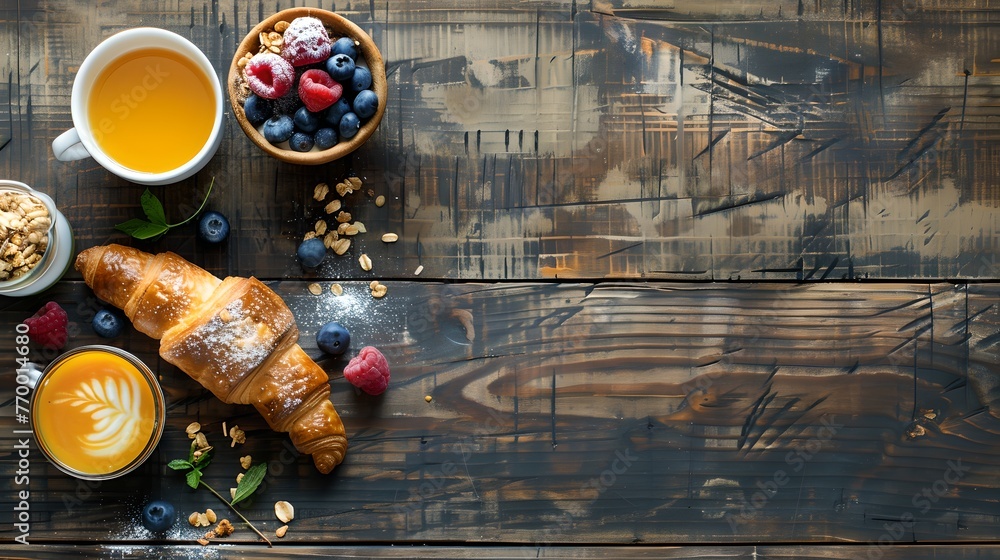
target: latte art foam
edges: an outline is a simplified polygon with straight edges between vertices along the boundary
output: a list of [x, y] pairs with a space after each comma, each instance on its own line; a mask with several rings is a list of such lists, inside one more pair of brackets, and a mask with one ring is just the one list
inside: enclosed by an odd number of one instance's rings
[[106, 376], [103, 381], [97, 379], [81, 383], [79, 387], [71, 396], [53, 401], [57, 404], [67, 403], [72, 407], [80, 407], [80, 412], [90, 415], [92, 422], [89, 433], [81, 433], [78, 438], [86, 453], [95, 457], [113, 457], [122, 455], [129, 447], [138, 434], [142, 420], [140, 387], [137, 379], [121, 379], [117, 380]]

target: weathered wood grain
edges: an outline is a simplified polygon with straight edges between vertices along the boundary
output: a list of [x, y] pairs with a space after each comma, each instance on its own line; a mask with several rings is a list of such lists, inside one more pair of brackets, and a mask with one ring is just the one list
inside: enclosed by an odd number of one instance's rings
[[[360, 559], [397, 558], [482, 558], [488, 560], [564, 558], [583, 559], [670, 559], [725, 560], [740, 559], [853, 560], [866, 557], [867, 550], [857, 546], [848, 545], [814, 546], [738, 546], [720, 547], [689, 545], [683, 546], [577, 547], [517, 547], [483, 546], [472, 547], [429, 545], [388, 547], [331, 545], [286, 547], [281, 550], [282, 558], [341, 558]], [[230, 558], [271, 558], [275, 553], [261, 547], [227, 545], [224, 549], [206, 549], [191, 545], [166, 549], [147, 545], [121, 545], [93, 546], [37, 545], [32, 547], [30, 558], [37, 559], [87, 558], [106, 556], [123, 559], [155, 557], [165, 559], [183, 559], [220, 556]], [[944, 558], [959, 560], [971, 559], [986, 560], [1000, 557], [1000, 550], [994, 545], [899, 545], [874, 551], [870, 557], [888, 560], [926, 560]], [[20, 558], [26, 548], [0, 545], [0, 552], [11, 554], [10, 558]]]
[[[454, 284], [390, 282], [387, 299], [372, 301], [363, 283], [349, 283], [343, 296], [309, 294], [304, 281], [285, 281], [272, 284], [291, 306], [302, 330], [301, 343], [333, 377], [333, 399], [346, 424], [351, 446], [346, 461], [330, 476], [319, 475], [250, 409], [220, 404], [199, 386], [156, 358], [153, 342], [132, 331], [115, 341], [157, 367], [169, 401], [168, 428], [155, 456], [134, 475], [90, 489], [48, 467], [36, 453], [32, 460], [32, 535], [38, 542], [147, 540], [151, 536], [137, 526], [136, 513], [144, 499], [169, 495], [185, 513], [219, 505], [210, 494], [187, 491], [181, 476], [165, 469], [165, 463], [186, 453], [185, 425], [197, 418], [217, 445], [222, 420], [248, 430], [248, 444], [233, 450], [222, 443], [205, 479], [216, 488], [229, 488], [243, 453], [272, 464], [265, 490], [243, 511], [270, 532], [279, 525], [270, 508], [275, 499], [292, 500], [298, 513], [285, 542], [564, 544], [829, 542], [886, 543], [992, 541], [1000, 491], [999, 424], [992, 410], [1000, 382], [996, 374], [1000, 287], [989, 285], [901, 284], [735, 285], [645, 284]], [[322, 358], [312, 339], [317, 328], [335, 318], [352, 330], [352, 349], [371, 344], [382, 348], [393, 365], [393, 385], [381, 399], [359, 395], [337, 374], [347, 358]], [[49, 295], [69, 308], [79, 328], [71, 346], [98, 341], [84, 321], [91, 308], [86, 287], [69, 281]], [[5, 386], [0, 426], [0, 479], [14, 480], [12, 388]], [[15, 301], [0, 310], [2, 324], [13, 325], [31, 311], [28, 301]], [[168, 542], [189, 542], [198, 532], [182, 524], [169, 534]], [[233, 541], [248, 544], [253, 535], [244, 529]], [[3, 524], [0, 537], [13, 539], [12, 525]]]
[[[309, 197], [311, 186], [356, 172], [390, 203], [377, 210], [361, 196], [349, 201], [352, 211], [375, 231], [401, 234], [396, 247], [361, 241], [348, 259], [332, 260], [319, 270], [320, 277], [359, 278], [355, 257], [363, 250], [379, 257], [385, 277], [408, 278], [421, 263], [429, 277], [473, 280], [563, 278], [741, 279], [997, 278], [997, 134], [994, 7], [986, 3], [855, 0], [756, 4], [726, 0], [664, 4], [657, 2], [432, 2], [409, 0], [383, 4], [355, 1], [317, 3], [342, 13], [373, 33], [389, 65], [389, 109], [378, 133], [349, 159], [314, 169], [283, 165], [253, 150], [230, 118], [219, 154], [197, 178], [160, 190], [171, 216], [182, 216], [212, 176], [219, 186], [211, 205], [229, 214], [238, 233], [223, 249], [195, 245], [189, 231], [152, 245], [201, 260], [218, 272], [290, 279], [304, 274], [292, 258], [296, 242], [322, 213]], [[111, 226], [138, 214], [139, 188], [116, 179], [90, 161], [68, 164], [52, 161], [49, 143], [71, 124], [68, 106], [74, 72], [90, 48], [115, 31], [138, 25], [155, 25], [176, 31], [198, 43], [223, 75], [238, 38], [266, 13], [290, 3], [173, 1], [155, 10], [55, 0], [7, 7], [0, 20], [11, 56], [0, 62], [0, 140], [17, 139], [0, 149], [0, 173], [52, 192], [73, 223], [81, 248], [122, 237]]]

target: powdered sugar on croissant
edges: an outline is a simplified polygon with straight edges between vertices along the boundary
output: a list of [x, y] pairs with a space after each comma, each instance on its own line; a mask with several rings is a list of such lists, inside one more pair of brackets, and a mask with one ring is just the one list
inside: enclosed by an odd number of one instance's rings
[[75, 265], [98, 297], [124, 310], [139, 332], [160, 340], [160, 355], [228, 403], [253, 405], [275, 431], [288, 432], [297, 450], [312, 455], [317, 469], [326, 474], [344, 459], [347, 443], [344, 427], [329, 398], [330, 388], [327, 374], [296, 344], [298, 333], [292, 314], [278, 295], [254, 278], [230, 277], [222, 280], [171, 252], [154, 255], [113, 243], [81, 251]]

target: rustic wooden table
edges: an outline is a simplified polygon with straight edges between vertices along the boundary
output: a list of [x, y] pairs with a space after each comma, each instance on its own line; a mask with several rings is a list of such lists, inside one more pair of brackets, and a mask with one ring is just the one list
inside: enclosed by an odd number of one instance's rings
[[[72, 347], [99, 342], [88, 320], [101, 305], [74, 271], [44, 295], [0, 301], [0, 345], [9, 364], [0, 384], [0, 555], [7, 557], [311, 557], [1000, 558], [1000, 411], [1000, 284], [1000, 108], [1000, 7], [988, 0], [675, 0], [413, 0], [320, 2], [369, 30], [388, 61], [389, 103], [382, 125], [366, 145], [345, 160], [318, 167], [284, 165], [255, 150], [228, 113], [221, 149], [197, 177], [154, 190], [174, 217], [214, 178], [210, 207], [229, 215], [234, 232], [220, 248], [199, 242], [190, 226], [152, 242], [130, 241], [112, 225], [138, 215], [141, 187], [118, 179], [91, 161], [55, 162], [49, 143], [71, 125], [69, 95], [80, 61], [102, 39], [127, 27], [154, 26], [176, 31], [201, 47], [223, 76], [239, 38], [284, 2], [176, 0], [158, 3], [3, 0], [0, 9], [0, 177], [23, 181], [53, 196], [73, 227], [77, 250], [112, 241], [176, 252], [218, 275], [255, 275], [280, 293], [297, 317], [303, 346], [328, 372], [351, 445], [346, 460], [331, 475], [321, 475], [248, 407], [225, 405], [157, 356], [156, 343], [131, 329], [110, 343], [131, 350], [156, 369], [168, 400], [168, 426], [156, 454], [136, 472], [113, 482], [87, 484], [61, 474], [32, 449], [29, 482], [19, 483], [14, 390], [14, 326], [51, 299], [70, 311]], [[228, 489], [240, 454], [271, 462], [265, 485], [241, 512], [267, 532], [275, 531], [274, 500], [289, 500], [298, 514], [272, 552], [241, 523], [235, 535], [202, 548], [193, 541], [204, 532], [180, 520], [163, 540], [141, 529], [137, 514], [147, 499], [170, 498], [182, 516], [209, 508], [234, 518], [213, 495], [191, 489], [165, 463], [187, 453], [186, 425], [196, 419], [219, 440], [223, 420], [247, 429], [248, 442], [235, 450], [221, 445], [205, 480]], [[356, 175], [389, 203], [379, 208], [365, 192], [344, 201], [368, 230], [348, 253], [307, 274], [294, 258], [296, 243], [322, 213], [312, 186]], [[352, 347], [378, 345], [392, 363], [392, 385], [380, 399], [357, 394], [340, 373], [348, 357], [323, 357], [313, 338], [319, 325], [335, 318], [352, 329]], [[30, 490], [28, 526], [16, 526], [20, 490]], [[386, 298], [374, 301], [366, 291], [373, 278], [390, 287]], [[361, 250], [376, 262], [370, 273], [357, 266]], [[400, 234], [394, 246], [378, 241], [384, 231]], [[346, 289], [340, 298], [326, 290], [335, 281]], [[33, 347], [38, 362], [53, 357]]]

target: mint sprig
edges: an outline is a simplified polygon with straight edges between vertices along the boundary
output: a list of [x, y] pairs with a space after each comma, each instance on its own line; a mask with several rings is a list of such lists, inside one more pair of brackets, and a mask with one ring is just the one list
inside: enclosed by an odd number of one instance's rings
[[170, 229], [187, 223], [201, 212], [208, 200], [214, 185], [214, 178], [213, 178], [204, 197], [196, 211], [183, 221], [173, 224], [167, 223], [164, 209], [160, 200], [147, 188], [140, 198], [140, 204], [145, 215], [145, 220], [136, 218], [130, 219], [115, 226], [116, 229], [125, 233], [136, 239], [143, 240], [155, 238], [167, 233]]
[[273, 545], [264, 534], [259, 530], [235, 508], [235, 504], [247, 498], [260, 486], [267, 471], [267, 463], [260, 463], [250, 468], [244, 475], [238, 484], [232, 500], [227, 500], [202, 479], [203, 475], [202, 471], [211, 461], [211, 449], [198, 457], [194, 457], [196, 442], [193, 441], [190, 448], [188, 459], [176, 459], [169, 462], [167, 466], [173, 470], [186, 471], [186, 482], [193, 489], [203, 486], [223, 502], [271, 547]]

